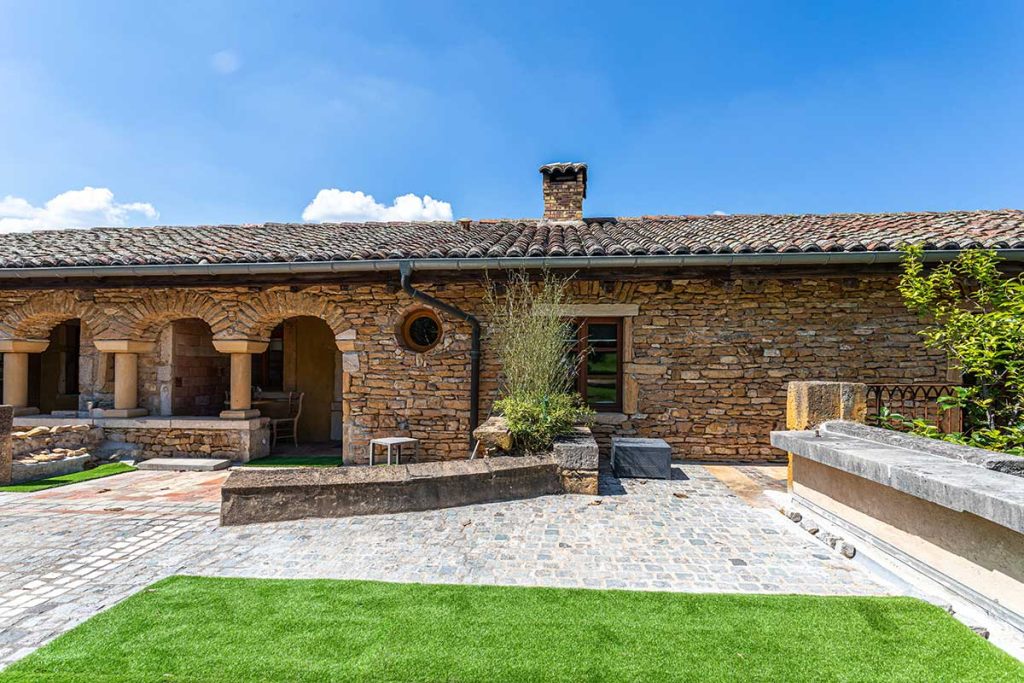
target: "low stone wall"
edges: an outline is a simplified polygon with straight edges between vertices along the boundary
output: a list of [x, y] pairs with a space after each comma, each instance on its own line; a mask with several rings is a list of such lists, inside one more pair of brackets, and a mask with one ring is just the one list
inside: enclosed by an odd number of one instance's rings
[[90, 451], [95, 450], [104, 439], [103, 429], [94, 425], [84, 424], [63, 424], [52, 426], [37, 426], [12, 433], [12, 454], [15, 459], [31, 454], [47, 451], [77, 451], [83, 449]]
[[[98, 429], [103, 441], [95, 447], [105, 452], [118, 452], [138, 460], [162, 457], [226, 458], [238, 462], [246, 462], [251, 459], [263, 457], [269, 454], [269, 434], [268, 421], [264, 418], [244, 420], [226, 420], [215, 418], [175, 417], [103, 418], [81, 418], [73, 421], [73, 426], [68, 425], [69, 418], [42, 416], [14, 418], [20, 429], [47, 427], [62, 430], [78, 430], [84, 434], [95, 434]], [[51, 431], [49, 439], [60, 438]]]
[[[566, 492], [593, 495], [598, 494], [598, 476], [600, 453], [598, 444], [589, 428], [581, 426], [575, 429], [573, 434], [556, 438], [550, 454], [561, 466], [561, 474]], [[513, 446], [513, 440], [504, 417], [498, 416], [491, 416], [474, 431], [474, 438], [478, 439], [477, 452], [483, 458], [498, 456], [519, 456]]]
[[596, 495], [598, 491], [598, 445], [588, 429], [580, 428], [573, 435], [557, 439], [551, 453], [538, 456], [507, 456], [483, 457], [471, 460], [417, 463], [391, 466], [320, 468], [301, 467], [281, 469], [250, 468], [234, 470], [222, 488], [221, 524], [233, 525], [314, 517], [335, 517], [415, 511], [567, 493]]
[[246, 462], [269, 454], [269, 430], [265, 427], [253, 429], [238, 428], [228, 429], [205, 429], [188, 426], [174, 427], [137, 427], [107, 428], [108, 442], [126, 445], [134, 454], [137, 459], [147, 459], [161, 457], [227, 458], [239, 462]]
[[848, 422], [826, 422], [806, 431], [772, 432], [772, 444], [791, 453], [792, 502], [834, 525], [856, 541], [858, 550], [869, 549], [899, 562], [1015, 628], [1024, 631], [1024, 478], [1000, 471], [1009, 465], [992, 467], [1002, 456]]
[[234, 469], [222, 488], [221, 525], [236, 525], [317, 517], [323, 518], [416, 511], [528, 498], [565, 492], [560, 465], [551, 456], [527, 456], [523, 457], [499, 457], [471, 460], [360, 467], [267, 469], [248, 468]]
[[78, 454], [66, 456], [51, 460], [16, 460], [12, 463], [11, 476], [11, 484], [36, 481], [44, 479], [83, 471], [90, 461], [96, 461], [96, 456], [87, 452]]

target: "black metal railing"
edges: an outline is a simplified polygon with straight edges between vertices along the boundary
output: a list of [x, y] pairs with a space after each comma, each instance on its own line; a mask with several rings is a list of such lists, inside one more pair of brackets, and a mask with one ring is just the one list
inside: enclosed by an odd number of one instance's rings
[[921, 419], [936, 426], [944, 433], [962, 432], [963, 428], [962, 412], [959, 408], [943, 409], [937, 400], [941, 397], [953, 395], [957, 385], [949, 384], [868, 384], [868, 420], [883, 421], [879, 416], [886, 407], [889, 412], [901, 415], [908, 420]]

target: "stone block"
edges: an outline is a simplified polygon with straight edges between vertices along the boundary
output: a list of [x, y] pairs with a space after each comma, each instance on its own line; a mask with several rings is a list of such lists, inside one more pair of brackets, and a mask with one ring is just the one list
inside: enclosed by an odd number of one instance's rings
[[599, 450], [598, 445], [589, 428], [579, 427], [573, 435], [560, 437], [553, 443], [552, 454], [561, 467], [566, 470], [590, 470], [597, 471], [599, 464]]
[[787, 411], [786, 415], [787, 429], [794, 430], [810, 429], [828, 420], [845, 420], [863, 423], [866, 417], [867, 389], [865, 384], [842, 382], [800, 381], [789, 383], [787, 389]]
[[231, 461], [227, 459], [201, 458], [153, 458], [138, 463], [137, 468], [141, 470], [176, 471], [189, 471], [206, 472], [226, 469], [231, 465]]
[[611, 465], [616, 476], [627, 478], [647, 478], [670, 479], [672, 451], [668, 443], [661, 439], [612, 437]]
[[562, 469], [560, 474], [563, 488], [566, 493], [585, 495], [598, 495], [599, 491], [599, 475], [597, 470], [570, 470]]
[[504, 417], [498, 416], [492, 416], [474, 430], [473, 435], [487, 451], [503, 451], [507, 452], [512, 450], [512, 436]]

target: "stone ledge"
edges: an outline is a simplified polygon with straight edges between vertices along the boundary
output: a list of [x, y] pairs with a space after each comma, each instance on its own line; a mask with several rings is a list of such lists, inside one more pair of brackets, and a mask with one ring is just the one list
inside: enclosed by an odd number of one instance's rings
[[221, 525], [232, 525], [319, 517], [324, 518], [417, 511], [536, 497], [564, 492], [560, 465], [550, 456], [504, 457], [369, 467], [304, 468], [279, 470], [250, 468], [234, 469], [222, 488]]
[[[853, 428], [846, 422], [826, 422], [816, 431], [771, 432], [771, 445], [807, 459], [892, 488], [896, 490], [956, 511], [965, 511], [1020, 533], [1024, 533], [1024, 478], [990, 470], [964, 459], [932, 452], [934, 445], [926, 438], [903, 435], [899, 445], [886, 442], [885, 430], [871, 427]], [[949, 444], [954, 449], [965, 448]]]
[[14, 418], [14, 427], [82, 425], [91, 425], [116, 429], [186, 429], [216, 431], [241, 430], [254, 431], [261, 428], [267, 418], [258, 417], [246, 419], [232, 420], [220, 419], [216, 417], [190, 416], [146, 416], [130, 418], [74, 418], [39, 415]]
[[982, 466], [988, 469], [1024, 477], [1024, 457], [1010, 455], [974, 447], [958, 445], [936, 439], [924, 438], [897, 431], [877, 428], [854, 422], [837, 420], [824, 423], [828, 431], [902, 448], [906, 448]]

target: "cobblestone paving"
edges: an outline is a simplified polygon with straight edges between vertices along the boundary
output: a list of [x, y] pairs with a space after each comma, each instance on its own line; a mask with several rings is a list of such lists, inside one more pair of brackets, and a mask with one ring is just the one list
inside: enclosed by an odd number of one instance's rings
[[4, 494], [0, 502], [0, 665], [17, 659], [71, 627], [159, 578], [177, 573], [219, 576], [364, 578], [381, 580], [690, 591], [837, 594], [885, 594], [891, 589], [794, 528], [774, 511], [750, 507], [699, 465], [678, 467], [673, 481], [602, 481], [602, 497], [562, 496], [419, 513], [327, 520], [309, 520], [228, 528], [218, 528], [219, 486], [225, 474], [137, 472], [35, 494]]

